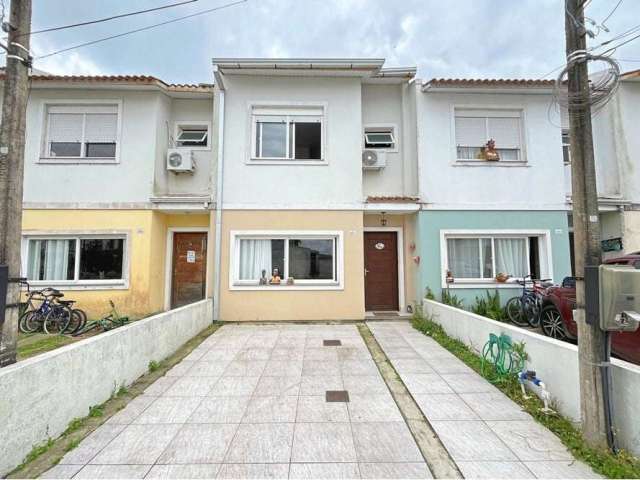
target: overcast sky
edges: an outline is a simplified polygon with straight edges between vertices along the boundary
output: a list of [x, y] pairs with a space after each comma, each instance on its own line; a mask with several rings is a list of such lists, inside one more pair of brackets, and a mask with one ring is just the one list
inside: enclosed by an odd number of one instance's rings
[[[564, 56], [564, 21], [563, 0], [248, 0], [243, 4], [37, 61], [34, 67], [57, 74], [149, 74], [174, 83], [212, 82], [211, 57], [385, 57], [387, 66], [418, 66], [420, 77], [538, 78], [562, 64]], [[233, 0], [199, 0], [192, 4], [106, 23], [32, 36], [32, 47], [37, 56], [69, 46], [160, 22], [228, 3]], [[33, 0], [33, 30], [62, 25], [178, 2], [174, 0]], [[590, 44], [595, 45], [640, 23], [640, 0], [625, 0], [606, 23], [611, 33], [601, 32]], [[621, 62], [624, 71], [640, 68], [640, 38], [617, 50], [615, 59], [636, 60]], [[591, 0], [586, 13], [599, 23], [611, 12], [618, 0]]]

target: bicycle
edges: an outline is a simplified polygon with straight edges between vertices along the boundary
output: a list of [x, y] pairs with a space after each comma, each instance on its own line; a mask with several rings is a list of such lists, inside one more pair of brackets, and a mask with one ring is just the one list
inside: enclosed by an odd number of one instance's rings
[[72, 336], [78, 336], [100, 328], [104, 331], [108, 331], [123, 326], [129, 322], [129, 316], [120, 316], [113, 301], [109, 299], [109, 303], [111, 307], [111, 312], [99, 320], [92, 321], [87, 324], [81, 329], [72, 334]]
[[509, 320], [517, 326], [537, 328], [540, 324], [540, 314], [542, 307], [544, 293], [547, 288], [552, 285], [549, 279], [533, 279], [528, 275], [518, 282], [523, 288], [521, 295], [511, 298], [505, 306]]
[[[41, 330], [45, 333], [71, 334], [83, 328], [87, 320], [86, 314], [83, 310], [72, 307], [76, 302], [73, 300], [61, 300], [64, 294], [56, 289], [48, 287], [41, 290], [35, 290], [31, 291], [27, 282], [27, 290], [28, 292], [25, 311], [19, 318], [19, 328], [22, 333], [32, 333]], [[41, 301], [37, 307], [33, 301]]]

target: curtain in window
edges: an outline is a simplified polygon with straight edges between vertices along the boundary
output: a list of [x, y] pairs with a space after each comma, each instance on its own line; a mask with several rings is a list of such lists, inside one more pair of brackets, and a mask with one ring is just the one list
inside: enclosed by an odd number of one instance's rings
[[[71, 241], [67, 240], [30, 240], [28, 263], [28, 278], [32, 280], [68, 280], [68, 276], [70, 247]], [[41, 266], [44, 259], [44, 270]]]
[[528, 274], [526, 250], [526, 239], [522, 238], [495, 238], [496, 265], [497, 273], [503, 273], [508, 274], [514, 277], [522, 278]]
[[480, 265], [480, 255], [478, 239], [466, 239], [458, 238], [456, 239], [448, 239], [447, 242], [448, 267], [454, 278], [481, 278]]
[[271, 240], [253, 239], [240, 239], [240, 251], [239, 280], [259, 280], [262, 275], [262, 270], [266, 271], [267, 278], [270, 278], [272, 267], [272, 263]]

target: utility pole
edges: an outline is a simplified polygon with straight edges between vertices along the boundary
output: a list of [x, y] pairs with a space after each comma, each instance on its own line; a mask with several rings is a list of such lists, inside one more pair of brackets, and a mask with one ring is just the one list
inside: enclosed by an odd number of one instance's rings
[[14, 280], [20, 276], [21, 266], [21, 245], [24, 155], [26, 112], [29, 87], [29, 70], [31, 59], [29, 52], [31, 16], [32, 11], [31, 0], [12, 0], [10, 10], [10, 19], [2, 25], [8, 35], [2, 113], [0, 128], [0, 266], [8, 266], [8, 281], [5, 312], [0, 311], [0, 367], [15, 363], [18, 329], [18, 304], [20, 297], [20, 284]]
[[[578, 349], [582, 431], [585, 439], [590, 446], [601, 448], [607, 448], [607, 431], [601, 365], [605, 358], [605, 333], [601, 330], [597, 321], [587, 324], [587, 318], [597, 319], [598, 312], [587, 312], [585, 308], [585, 266], [598, 266], [601, 262], [601, 250], [595, 165], [592, 132], [589, 82], [587, 60], [574, 62], [568, 72], [568, 84], [571, 155], [572, 169], [572, 194], [576, 287], [576, 307], [574, 317], [578, 327]], [[566, 34], [566, 53], [568, 61], [573, 52], [586, 50], [586, 32], [583, 6], [586, 0], [566, 0], [565, 24]]]

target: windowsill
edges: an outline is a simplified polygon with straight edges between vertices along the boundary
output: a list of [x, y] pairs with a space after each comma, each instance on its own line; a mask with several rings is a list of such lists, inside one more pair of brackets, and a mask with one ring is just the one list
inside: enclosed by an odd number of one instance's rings
[[252, 158], [244, 163], [248, 165], [280, 165], [319, 166], [323, 166], [328, 165], [328, 161], [323, 159], [317, 160], [306, 160], [300, 159], [296, 160], [292, 159], [268, 159]]
[[120, 160], [116, 157], [94, 157], [90, 158], [84, 157], [40, 157], [37, 163], [44, 164], [118, 164]]
[[448, 288], [453, 289], [522, 289], [522, 285], [521, 285], [516, 282], [509, 282], [501, 283], [494, 281], [488, 281], [484, 282], [478, 281], [472, 281], [468, 282], [456, 282], [448, 284], [444, 281], [441, 288], [446, 289], [448, 285]]
[[210, 145], [204, 146], [188, 146], [176, 145], [176, 149], [186, 150], [190, 150], [195, 152], [200, 151], [211, 151], [211, 148], [212, 149]]
[[259, 285], [235, 284], [230, 286], [230, 290], [253, 291], [320, 291], [324, 290], [328, 291], [337, 290], [342, 290], [344, 289], [343, 285], [335, 283], [327, 284], [315, 284], [311, 283], [307, 284], [295, 284], [289, 285], [285, 283], [278, 285]]
[[129, 289], [129, 282], [126, 280], [115, 280], [111, 281], [71, 281], [67, 282], [63, 281], [30, 281], [29, 284], [32, 289], [38, 289], [46, 287], [51, 287], [66, 291], [91, 290], [125, 290]]
[[451, 164], [454, 166], [486, 167], [531, 167], [526, 161], [498, 161], [476, 160], [465, 160], [457, 159]]

